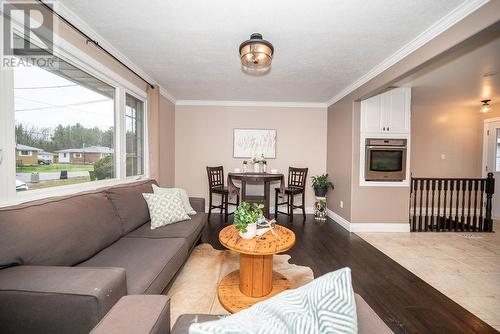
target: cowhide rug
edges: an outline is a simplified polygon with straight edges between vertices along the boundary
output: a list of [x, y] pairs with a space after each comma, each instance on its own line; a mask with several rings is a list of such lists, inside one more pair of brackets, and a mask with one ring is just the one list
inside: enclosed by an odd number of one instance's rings
[[[204, 243], [197, 246], [192, 252], [190, 257], [177, 277], [167, 294], [171, 299], [171, 324], [174, 324], [176, 320], [180, 315], [189, 313], [212, 314], [229, 314], [220, 304], [217, 295], [217, 287], [222, 278], [231, 272], [239, 268], [239, 257], [238, 253], [227, 250], [216, 250], [209, 244]], [[313, 280], [314, 278], [312, 270], [308, 267], [288, 263], [290, 256], [286, 255], [274, 255], [273, 270], [282, 274], [290, 280], [293, 289]]]

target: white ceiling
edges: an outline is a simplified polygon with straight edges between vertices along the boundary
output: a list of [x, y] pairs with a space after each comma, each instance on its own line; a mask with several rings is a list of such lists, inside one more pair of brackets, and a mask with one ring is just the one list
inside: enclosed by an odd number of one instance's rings
[[[59, 0], [62, 4], [75, 14], [117, 50], [152, 77], [177, 100], [218, 100], [304, 102], [326, 102], [371, 70], [463, 3], [465, 0], [321, 0], [309, 1], [301, 0], [254, 0], [248, 3], [232, 0], [150, 0], [141, 2], [134, 0]], [[275, 55], [271, 71], [267, 75], [257, 77], [242, 73], [237, 47], [254, 32], [259, 32], [275, 46]]]

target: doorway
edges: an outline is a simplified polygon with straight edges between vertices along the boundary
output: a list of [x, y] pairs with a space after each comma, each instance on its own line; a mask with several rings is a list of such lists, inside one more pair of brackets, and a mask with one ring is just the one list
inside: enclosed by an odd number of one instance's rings
[[489, 172], [493, 173], [496, 181], [495, 184], [495, 194], [492, 200], [492, 218], [495, 220], [500, 220], [500, 118], [484, 119], [483, 144], [483, 177], [486, 177]]

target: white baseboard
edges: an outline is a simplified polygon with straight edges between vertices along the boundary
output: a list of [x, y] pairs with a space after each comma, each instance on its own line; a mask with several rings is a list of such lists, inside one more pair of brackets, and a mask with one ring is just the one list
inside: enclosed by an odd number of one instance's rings
[[335, 223], [339, 224], [339, 225], [348, 231], [350, 231], [350, 222], [331, 210], [327, 208], [327, 216], [332, 219]]
[[334, 222], [338, 224], [345, 229], [350, 232], [410, 232], [410, 227], [409, 223], [351, 223], [336, 213], [329, 209], [327, 209], [327, 214]]
[[410, 233], [410, 227], [409, 223], [356, 223], [351, 225], [351, 232], [381, 232], [390, 233], [394, 232], [399, 233]]

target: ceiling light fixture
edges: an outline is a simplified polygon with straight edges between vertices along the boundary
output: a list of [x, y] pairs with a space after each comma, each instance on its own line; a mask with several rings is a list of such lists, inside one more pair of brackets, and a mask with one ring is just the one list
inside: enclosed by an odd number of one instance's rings
[[242, 65], [248, 68], [255, 69], [266, 69], [270, 67], [272, 62], [274, 52], [274, 48], [272, 44], [264, 39], [260, 33], [253, 33], [250, 37], [250, 39], [242, 43], [239, 47], [240, 58]]
[[481, 105], [480, 111], [483, 113], [487, 113], [491, 111], [491, 106], [489, 105], [490, 99], [486, 99], [481, 101], [482, 103], [482, 107]]
[[487, 72], [483, 74], [483, 77], [491, 77], [497, 75], [497, 71], [489, 71], [491, 72]]

